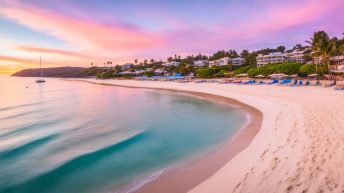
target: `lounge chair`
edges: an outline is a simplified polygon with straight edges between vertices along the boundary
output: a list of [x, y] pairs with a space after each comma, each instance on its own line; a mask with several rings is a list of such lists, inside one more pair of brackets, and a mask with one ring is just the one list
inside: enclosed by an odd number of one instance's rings
[[277, 84], [278, 82], [278, 80], [274, 79], [274, 80], [266, 84], [269, 84], [267, 85]]
[[329, 82], [331, 83], [327, 83], [323, 86], [327, 87], [331, 87], [335, 85], [335, 82]]
[[343, 90], [344, 92], [344, 85], [336, 85], [335, 90]]
[[298, 86], [302, 86], [303, 85], [303, 81], [301, 79], [298, 84]]

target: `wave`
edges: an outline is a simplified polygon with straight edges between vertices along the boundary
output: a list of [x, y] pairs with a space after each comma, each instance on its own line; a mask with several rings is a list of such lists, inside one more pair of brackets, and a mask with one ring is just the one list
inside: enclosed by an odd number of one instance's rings
[[40, 146], [45, 144], [50, 141], [54, 139], [58, 136], [58, 134], [54, 134], [52, 135], [46, 136], [35, 140], [20, 146], [16, 148], [5, 151], [0, 153], [0, 160], [14, 157], [18, 155], [22, 155]]
[[40, 110], [38, 109], [36, 110], [34, 110], [21, 113], [17, 113], [17, 114], [4, 117], [0, 118], [0, 120], [6, 120], [18, 118], [22, 117], [26, 115], [32, 114], [40, 112]]
[[[0, 111], [4, 111], [11, 110], [18, 108], [24, 107], [33, 106], [40, 104], [42, 104], [42, 102], [36, 102], [32, 103], [28, 103], [19, 105], [11, 106], [0, 108]], [[44, 102], [46, 102], [45, 100]]]
[[121, 191], [118, 193], [132, 193], [136, 192], [142, 188], [142, 187], [148, 183], [152, 182], [158, 179], [165, 171], [166, 170], [161, 170], [157, 172], [156, 172], [153, 174], [144, 179], [141, 180], [133, 183], [127, 190]]
[[[113, 145], [105, 147], [99, 150], [89, 153], [80, 156], [68, 161], [60, 166], [54, 169], [35, 177], [32, 179], [27, 181], [20, 184], [13, 185], [9, 187], [0, 187], [0, 193], [17, 193], [15, 192], [27, 193], [36, 192], [34, 193], [43, 192], [49, 192], [53, 191], [55, 186], [61, 183], [70, 176], [80, 171], [86, 171], [99, 162], [104, 159], [109, 155], [124, 148], [133, 144], [143, 139], [149, 135], [150, 130], [146, 130], [141, 132]], [[63, 192], [68, 192], [67, 190]], [[92, 183], [87, 184], [91, 185]], [[69, 191], [70, 192], [74, 191]]]

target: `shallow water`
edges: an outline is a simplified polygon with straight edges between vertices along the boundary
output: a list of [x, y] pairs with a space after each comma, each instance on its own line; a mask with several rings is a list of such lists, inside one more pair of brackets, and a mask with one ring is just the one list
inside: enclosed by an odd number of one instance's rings
[[245, 113], [237, 107], [215, 102], [185, 94], [163, 91], [94, 85], [80, 82], [55, 79], [49, 79], [43, 84], [35, 84], [35, 78], [25, 78], [11, 77], [1, 75], [0, 83], [0, 192], [35, 192], [61, 192], [65, 193], [82, 192], [114, 192], [124, 187], [150, 177], [166, 168], [183, 162], [197, 155], [211, 151], [219, 147], [223, 141], [229, 138], [246, 122]]

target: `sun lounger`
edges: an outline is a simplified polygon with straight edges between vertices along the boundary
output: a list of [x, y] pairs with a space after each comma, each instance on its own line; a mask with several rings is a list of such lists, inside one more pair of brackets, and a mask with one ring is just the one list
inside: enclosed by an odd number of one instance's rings
[[274, 80], [272, 81], [266, 84], [269, 84], [267, 85], [277, 84], [278, 82], [278, 80]]
[[337, 85], [335, 88], [335, 90], [344, 90], [344, 85]]
[[331, 83], [327, 83], [323, 86], [326, 87], [331, 87], [335, 85], [335, 82], [329, 82]]

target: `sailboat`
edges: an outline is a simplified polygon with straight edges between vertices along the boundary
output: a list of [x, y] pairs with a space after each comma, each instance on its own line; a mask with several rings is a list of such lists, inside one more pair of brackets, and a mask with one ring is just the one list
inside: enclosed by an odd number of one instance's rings
[[36, 83], [42, 83], [46, 82], [43, 77], [43, 72], [41, 64], [41, 56], [40, 59], [40, 72], [39, 77], [40, 77], [37, 81], [36, 79]]

